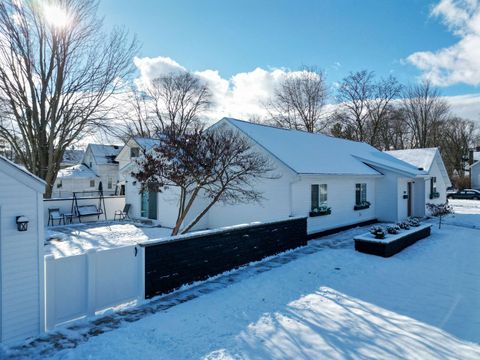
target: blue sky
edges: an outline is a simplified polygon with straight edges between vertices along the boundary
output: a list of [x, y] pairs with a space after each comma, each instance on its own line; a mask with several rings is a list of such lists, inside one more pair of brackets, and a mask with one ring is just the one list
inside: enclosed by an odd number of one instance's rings
[[[193, 1], [160, 1], [102, 0], [100, 12], [106, 16], [107, 25], [124, 25], [139, 36], [142, 46], [141, 56], [168, 56], [189, 69], [196, 70], [213, 68], [219, 70], [222, 76], [229, 77], [236, 73], [259, 68], [283, 67], [296, 69], [303, 64], [316, 65], [326, 70], [330, 81], [337, 81], [350, 71], [366, 68], [374, 70], [380, 75], [386, 75], [392, 72], [403, 81], [413, 81], [421, 72], [413, 66], [402, 61], [416, 51], [434, 50], [454, 44], [458, 40], [439, 19], [430, 16], [430, 10], [437, 1], [415, 0], [384, 0], [258, 1], [221, 1], [217, 0]], [[445, 88], [445, 93], [456, 94], [478, 91], [475, 87], [458, 85]]]

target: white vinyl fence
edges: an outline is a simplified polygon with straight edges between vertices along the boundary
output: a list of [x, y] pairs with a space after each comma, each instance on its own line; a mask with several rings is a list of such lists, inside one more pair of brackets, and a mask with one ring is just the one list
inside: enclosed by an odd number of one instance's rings
[[124, 247], [98, 251], [92, 250], [84, 254], [59, 258], [55, 259], [52, 254], [45, 257], [46, 309], [46, 330], [51, 330], [56, 326], [70, 321], [94, 315], [98, 311], [123, 304], [133, 300], [139, 300], [144, 298], [144, 248], [132, 245]]
[[[49, 213], [48, 209], [56, 208], [60, 209], [60, 213], [67, 214], [71, 213], [72, 209], [72, 198], [54, 198], [50, 199], [44, 199], [44, 218], [45, 224], [48, 224]], [[107, 216], [107, 220], [113, 220], [115, 211], [123, 209], [125, 204], [125, 196], [104, 196], [105, 204], [105, 209], [103, 209]], [[78, 205], [94, 205], [98, 207], [99, 201], [99, 197], [78, 197]], [[97, 216], [82, 218], [82, 222], [87, 221], [97, 220]], [[104, 214], [100, 215], [100, 220], [105, 220]], [[73, 221], [78, 221], [75, 217]]]

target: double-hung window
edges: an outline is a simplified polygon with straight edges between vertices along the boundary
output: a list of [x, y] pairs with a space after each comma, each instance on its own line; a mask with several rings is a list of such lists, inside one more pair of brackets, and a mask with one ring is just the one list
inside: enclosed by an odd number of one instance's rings
[[356, 205], [361, 205], [366, 204], [367, 200], [367, 184], [365, 183], [358, 183], [356, 184], [355, 201]]
[[430, 193], [433, 194], [437, 192], [436, 185], [436, 177], [432, 177], [430, 180]]
[[326, 206], [327, 202], [327, 184], [312, 184], [311, 187], [311, 211], [314, 211], [319, 209], [322, 207]]

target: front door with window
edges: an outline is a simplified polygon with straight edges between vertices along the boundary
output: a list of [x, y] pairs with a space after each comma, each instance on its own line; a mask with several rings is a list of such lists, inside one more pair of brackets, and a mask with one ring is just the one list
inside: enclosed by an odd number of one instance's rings
[[141, 217], [157, 220], [157, 193], [155, 192], [148, 192], [146, 191], [141, 193]]

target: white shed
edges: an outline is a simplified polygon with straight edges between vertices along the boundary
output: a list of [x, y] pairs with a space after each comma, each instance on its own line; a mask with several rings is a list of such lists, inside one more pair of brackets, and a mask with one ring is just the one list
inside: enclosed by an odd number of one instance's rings
[[[44, 226], [43, 213], [43, 195], [45, 188], [45, 182], [17, 165], [0, 156], [0, 302], [0, 342], [7, 344], [40, 334], [44, 330], [43, 253]], [[28, 220], [27, 231], [20, 231], [17, 222], [18, 216], [22, 220]]]

